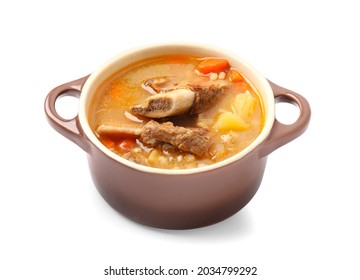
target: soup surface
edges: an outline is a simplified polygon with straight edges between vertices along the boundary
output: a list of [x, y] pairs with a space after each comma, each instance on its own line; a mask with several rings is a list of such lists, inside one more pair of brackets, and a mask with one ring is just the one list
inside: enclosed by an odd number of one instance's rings
[[104, 82], [96, 91], [91, 101], [88, 114], [90, 126], [103, 145], [120, 156], [136, 163], [157, 168], [176, 169], [194, 168], [215, 163], [232, 156], [244, 149], [260, 134], [264, 121], [264, 116], [261, 100], [256, 90], [239, 71], [231, 66], [227, 60], [220, 58], [183, 55], [166, 55], [140, 61], [118, 71]]

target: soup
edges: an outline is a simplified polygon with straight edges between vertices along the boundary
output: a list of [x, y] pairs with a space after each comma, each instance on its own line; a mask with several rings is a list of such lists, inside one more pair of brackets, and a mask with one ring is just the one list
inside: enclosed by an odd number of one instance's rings
[[256, 90], [244, 76], [225, 59], [212, 57], [203, 57], [187, 55], [167, 55], [142, 60], [121, 69], [104, 81], [96, 91], [90, 103], [88, 115], [91, 128], [102, 144], [121, 157], [139, 164], [158, 168], [173, 169], [181, 169], [194, 168], [219, 162], [236, 154], [253, 142], [260, 133], [264, 122], [264, 114], [260, 97]]

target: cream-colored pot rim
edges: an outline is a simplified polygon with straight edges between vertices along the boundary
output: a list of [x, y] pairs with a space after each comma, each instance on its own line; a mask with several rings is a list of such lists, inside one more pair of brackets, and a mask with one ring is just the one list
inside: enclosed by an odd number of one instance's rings
[[[108, 61], [90, 75], [82, 90], [79, 103], [79, 120], [82, 128], [85, 134], [92, 143], [106, 155], [120, 163], [143, 172], [160, 174], [177, 175], [183, 175], [209, 171], [226, 166], [241, 159], [252, 151], [264, 141], [271, 131], [275, 117], [275, 104], [273, 92], [267, 80], [255, 69], [240, 57], [231, 52], [208, 45], [193, 43], [177, 43], [166, 43], [144, 46], [126, 51], [119, 54]], [[101, 143], [90, 127], [87, 117], [87, 113], [90, 101], [95, 91], [102, 83], [106, 79], [114, 73], [128, 65], [143, 59], [166, 54], [190, 54], [194, 55], [222, 57], [227, 58], [232, 66], [240, 70], [261, 96], [265, 119], [264, 126], [259, 136], [249, 145], [237, 154], [219, 162], [206, 166], [196, 168], [184, 169], [164, 169], [151, 167], [138, 164], [125, 159], [112, 152]]]

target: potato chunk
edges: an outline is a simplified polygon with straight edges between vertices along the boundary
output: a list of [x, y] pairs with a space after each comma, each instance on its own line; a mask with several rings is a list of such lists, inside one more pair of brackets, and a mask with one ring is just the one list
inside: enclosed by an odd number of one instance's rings
[[217, 130], [218, 131], [226, 133], [230, 131], [239, 131], [248, 129], [251, 126], [247, 122], [243, 120], [240, 116], [231, 112], [222, 112], [218, 117], [215, 123], [214, 122], [213, 128]]

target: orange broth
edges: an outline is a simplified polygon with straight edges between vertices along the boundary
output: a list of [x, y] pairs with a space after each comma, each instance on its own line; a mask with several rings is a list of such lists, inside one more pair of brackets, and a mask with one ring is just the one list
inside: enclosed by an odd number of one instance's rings
[[[223, 63], [215, 66], [207, 65], [203, 66], [208, 58], [189, 55], [166, 55], [142, 60], [121, 69], [104, 81], [96, 91], [89, 106], [88, 119], [91, 127], [95, 134], [106, 147], [118, 155], [139, 164], [158, 168], [173, 169], [181, 169], [194, 168], [215, 163], [230, 157], [241, 151], [257, 138], [263, 128], [264, 120], [264, 114], [260, 97], [257, 91], [239, 71], [231, 66]], [[138, 136], [101, 135], [97, 131], [98, 127], [102, 125], [141, 128], [152, 118], [131, 114], [129, 110], [131, 106], [142, 103], [152, 94], [143, 88], [142, 84], [146, 81], [158, 77], [171, 77], [175, 82], [184, 85], [193, 84], [226, 83], [225, 89], [218, 101], [209, 109], [199, 114], [193, 115], [186, 114], [179, 116], [175, 116], [155, 120], [159, 122], [170, 121], [176, 126], [191, 128], [201, 127], [207, 129], [210, 134], [210, 141], [206, 152], [202, 157], [179, 149], [175, 149], [169, 152], [156, 147], [148, 147], [141, 142]], [[201, 73], [202, 69], [206, 69], [206, 73]], [[216, 72], [211, 72], [212, 66]]]

